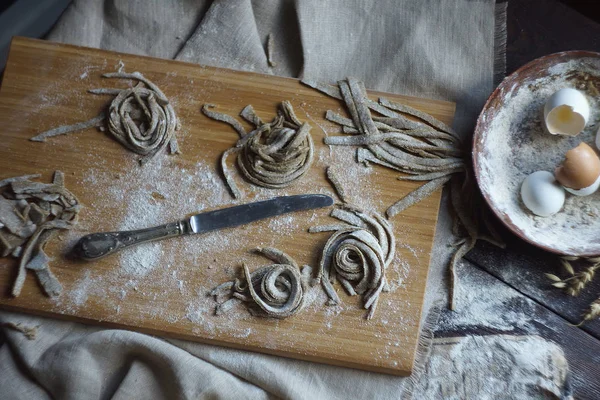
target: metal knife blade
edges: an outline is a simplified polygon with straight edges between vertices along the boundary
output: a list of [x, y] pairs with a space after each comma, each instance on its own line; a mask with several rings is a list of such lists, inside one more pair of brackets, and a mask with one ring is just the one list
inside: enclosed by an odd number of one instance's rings
[[296, 195], [279, 197], [268, 200], [240, 205], [232, 207], [197, 214], [189, 218], [190, 227], [193, 233], [201, 233], [246, 224], [254, 221], [292, 212], [319, 208], [329, 206], [333, 204], [333, 199], [327, 195], [313, 194], [308, 194], [304, 195]]
[[237, 226], [263, 219], [287, 213], [324, 207], [332, 205], [334, 200], [327, 195], [315, 194], [284, 196], [258, 202], [245, 204], [217, 210], [200, 213], [180, 221], [155, 227], [130, 231], [95, 233], [84, 236], [77, 243], [71, 252], [78, 257], [87, 260], [94, 260], [106, 256], [124, 248], [140, 243], [158, 240], [188, 234], [200, 233]]

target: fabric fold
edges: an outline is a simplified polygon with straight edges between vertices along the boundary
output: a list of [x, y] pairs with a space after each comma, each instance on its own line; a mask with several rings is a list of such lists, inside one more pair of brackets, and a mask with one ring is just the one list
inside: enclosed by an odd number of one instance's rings
[[[486, 98], [493, 88], [495, 58], [503, 56], [502, 33], [495, 28], [507, 15], [497, 14], [494, 0], [383, 0], [375, 2], [360, 0], [328, 0], [267, 1], [233, 0], [167, 2], [160, 0], [75, 0], [47, 38], [53, 41], [229, 68], [295, 77], [307, 77], [331, 83], [350, 75], [363, 80], [369, 89], [454, 101], [458, 108], [454, 126], [467, 137]], [[0, 311], [0, 320], [39, 326], [37, 339], [29, 340], [20, 333], [5, 329], [0, 330], [0, 390], [10, 398], [111, 398], [115, 399], [230, 398], [398, 398], [405, 391], [406, 379], [398, 377], [177, 340], [165, 340], [125, 330], [110, 330], [73, 323]], [[444, 286], [451, 226], [447, 213], [444, 209], [440, 216], [430, 270], [424, 316], [436, 299], [444, 298]], [[276, 66], [269, 68], [265, 48], [268, 34], [273, 34]]]

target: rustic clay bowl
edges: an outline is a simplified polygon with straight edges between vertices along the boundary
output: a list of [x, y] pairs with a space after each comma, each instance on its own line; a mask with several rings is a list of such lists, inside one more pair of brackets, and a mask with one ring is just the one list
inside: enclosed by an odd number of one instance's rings
[[[534, 216], [524, 206], [520, 198], [520, 185], [526, 176], [538, 170], [552, 171], [564, 159], [564, 152], [583, 141], [595, 148], [594, 142], [600, 116], [600, 53], [581, 51], [569, 51], [546, 56], [528, 63], [506, 78], [490, 96], [478, 119], [474, 134], [473, 151], [474, 170], [481, 191], [488, 204], [501, 221], [513, 232], [526, 241], [554, 253], [578, 256], [600, 256], [600, 191], [586, 197], [577, 197], [567, 194], [565, 205], [559, 213], [546, 218]], [[542, 110], [547, 99], [554, 91], [564, 87], [573, 87], [584, 93], [590, 102], [591, 116], [585, 130], [574, 138], [552, 136], [544, 132]]]

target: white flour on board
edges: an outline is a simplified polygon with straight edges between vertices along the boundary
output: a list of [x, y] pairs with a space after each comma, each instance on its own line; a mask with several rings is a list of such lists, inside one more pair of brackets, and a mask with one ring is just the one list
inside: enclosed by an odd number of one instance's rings
[[538, 170], [553, 172], [562, 161], [566, 152], [583, 141], [595, 148], [594, 140], [600, 117], [598, 98], [588, 93], [587, 97], [590, 102], [591, 114], [588, 124], [584, 131], [576, 137], [554, 136], [544, 132], [542, 125], [542, 110], [547, 99], [559, 89], [574, 86], [578, 89], [585, 81], [581, 78], [574, 80], [568, 80], [568, 72], [581, 71], [597, 78], [600, 67], [600, 60], [587, 58], [585, 62], [570, 62], [559, 64], [549, 69], [548, 76], [529, 81], [503, 95], [502, 105], [487, 130], [486, 140], [482, 142], [484, 156], [480, 158], [482, 190], [487, 193], [498, 212], [507, 214], [522, 233], [541, 245], [571, 253], [570, 249], [583, 248], [598, 248], [600, 225], [600, 192], [586, 197], [579, 197], [568, 194], [563, 210], [550, 217], [535, 216], [526, 209], [520, 199], [520, 187], [525, 177]]
[[[213, 316], [216, 303], [206, 294], [223, 280], [210, 279], [201, 282], [185, 280], [186, 268], [224, 268], [230, 280], [239, 275], [235, 264], [222, 264], [222, 250], [238, 246], [278, 246], [278, 235], [289, 236], [307, 234], [306, 230], [309, 226], [321, 223], [326, 212], [315, 211], [309, 219], [301, 222], [292, 214], [275, 217], [259, 228], [252, 228], [256, 239], [251, 243], [243, 243], [247, 238], [247, 227], [211, 232], [198, 237], [194, 236], [145, 244], [123, 251], [115, 256], [118, 266], [113, 272], [95, 277], [92, 265], [56, 305], [73, 312], [93, 296], [102, 296], [117, 313], [125, 312], [129, 295], [143, 296], [148, 306], [135, 312], [140, 321], [148, 318], [163, 320], [173, 323], [184, 319], [197, 325], [191, 332], [215, 338], [225, 334], [238, 338], [246, 338], [255, 333], [250, 325], [253, 318], [241, 303], [220, 319]], [[122, 210], [117, 210], [121, 222], [115, 228], [119, 230], [138, 229], [177, 220], [196, 212], [271, 197], [271, 190], [249, 186], [235, 174], [246, 196], [240, 201], [232, 200], [224, 183], [214, 167], [202, 161], [192, 167], [179, 167], [175, 157], [162, 155], [142, 169], [137, 167], [117, 176], [102, 164], [97, 168], [91, 167], [82, 182], [91, 187], [107, 188], [97, 200], [87, 206], [84, 228], [97, 225], [109, 208], [122, 205]], [[376, 199], [376, 193], [361, 194], [355, 186], [366, 186], [374, 169], [355, 164], [352, 148], [348, 148], [336, 153], [336, 169], [341, 181], [349, 186], [348, 192], [356, 198], [355, 204], [370, 211], [383, 209], [383, 204]], [[346, 299], [343, 304], [333, 307], [326, 306], [327, 298], [319, 286], [313, 286], [306, 293], [305, 313], [323, 313], [323, 322], [317, 330], [324, 334], [335, 329], [335, 321], [342, 311], [359, 305], [358, 299]], [[398, 249], [408, 250], [411, 255], [407, 258], [397, 255], [388, 272], [390, 287], [394, 290], [405, 290], [404, 281], [409, 274], [411, 263], [418, 262], [417, 253], [405, 243], [398, 243]], [[382, 295], [380, 300], [390, 311], [381, 322], [386, 325], [393, 321], [398, 335], [407, 327], [416, 325], [419, 321], [405, 316], [405, 308], [410, 304], [399, 305]], [[290, 344], [299, 339], [292, 329], [279, 329], [280, 324], [293, 325], [304, 318], [300, 312], [292, 321], [271, 321], [273, 330], [263, 334], [265, 347], [276, 348], [279, 341], [285, 340]], [[181, 303], [171, 304], [162, 301], [147, 285], [152, 282], [167, 290], [184, 294], [187, 303], [181, 311]], [[311, 192], [311, 182], [304, 182], [282, 191], [278, 191], [277, 195]], [[314, 161], [320, 168], [328, 161], [325, 154]], [[268, 260], [251, 261], [251, 267], [267, 264]], [[68, 234], [68, 241], [72, 243], [79, 235], [74, 232]], [[399, 347], [402, 341], [392, 340], [388, 346]], [[393, 354], [388, 351], [377, 355], [383, 359]], [[160, 175], [166, 170], [171, 171], [167, 180]], [[362, 309], [356, 323], [367, 323], [360, 317]], [[335, 196], [332, 189], [323, 192]]]
[[[361, 309], [359, 297], [351, 298], [343, 294], [343, 303], [334, 307], [326, 306], [327, 298], [320, 286], [310, 287], [305, 294], [305, 310], [289, 320], [261, 320], [255, 326], [268, 325], [268, 330], [254, 328], [255, 319], [241, 303], [223, 317], [214, 317], [215, 301], [208, 294], [211, 289], [227, 280], [240, 276], [239, 265], [226, 250], [237, 249], [234, 257], [241, 262], [248, 254], [247, 249], [258, 246], [279, 246], [280, 238], [310, 235], [306, 231], [309, 226], [336, 222], [327, 218], [328, 210], [317, 210], [299, 219], [293, 214], [275, 217], [259, 225], [247, 226], [140, 245], [111, 256], [114, 263], [110, 269], [96, 274], [93, 263], [82, 264], [79, 278], [55, 301], [55, 311], [74, 314], [96, 301], [114, 312], [116, 322], [126, 316], [128, 323], [154, 321], [158, 324], [169, 323], [192, 323], [192, 333], [215, 338], [225, 335], [243, 339], [258, 334], [265, 347], [276, 348], [281, 344], [311, 347], [305, 336], [297, 334], [299, 328], [316, 315], [319, 322], [316, 334], [342, 335], [338, 318], [348, 312], [356, 312], [356, 326], [373, 324], [362, 319], [367, 311]], [[181, 157], [160, 154], [141, 168], [135, 161], [135, 156], [125, 152], [121, 155], [131, 168], [117, 173], [99, 151], [90, 153], [79, 182], [94, 194], [90, 203], [85, 205], [77, 231], [65, 233], [65, 244], [71, 247], [81, 234], [99, 230], [128, 230], [145, 228], [179, 220], [194, 213], [278, 196], [303, 193], [324, 193], [338, 199], [331, 187], [315, 187], [309, 179], [302, 179], [285, 189], [276, 191], [251, 185], [241, 178], [235, 169], [233, 157], [229, 159], [230, 170], [244, 195], [241, 200], [233, 200], [216, 166], [219, 154], [199, 154], [195, 163], [189, 165]], [[354, 147], [337, 147], [333, 150], [317, 145], [313, 167], [322, 171], [330, 165], [346, 191], [351, 204], [370, 212], [382, 213], [387, 206], [375, 190], [369, 190], [373, 177], [379, 174], [383, 168], [357, 164]], [[419, 322], [419, 316], [407, 316], [411, 304], [395, 301], [382, 294], [379, 307], [387, 310], [386, 315], [376, 319], [384, 326], [393, 327], [391, 332], [376, 333], [377, 337], [392, 337], [386, 347], [373, 356], [384, 360], [393, 357], [394, 349], [403, 347], [402, 337]], [[403, 227], [398, 239], [398, 253], [388, 272], [390, 287], [395, 291], [407, 291], [406, 281], [420, 254], [405, 243], [411, 232]], [[325, 134], [339, 134], [339, 127], [326, 123], [316, 125], [314, 116], [323, 112], [304, 105], [298, 116], [311, 122], [314, 142], [321, 142]], [[204, 96], [223, 88], [207, 80], [196, 92], [191, 91], [172, 100], [174, 107], [191, 108]], [[80, 135], [102, 134], [97, 132], [86, 131], [72, 135], [60, 143], [69, 151], [81, 151]], [[73, 79], [90, 80], [91, 76], [103, 72], [90, 67], [69, 71]], [[183, 152], [190, 133], [186, 130], [186, 114], [181, 113], [182, 131], [176, 132]], [[251, 268], [267, 264], [268, 260], [255, 257], [247, 260]], [[122, 87], [128, 84], [106, 80], [104, 87]], [[197, 269], [214, 271], [201, 274], [202, 280], [197, 279]], [[168, 94], [170, 85], [156, 82]], [[59, 139], [45, 144], [59, 146]], [[305, 257], [297, 260], [302, 264], [308, 262]], [[315, 252], [305, 248], [307, 256]], [[92, 96], [84, 92], [76, 96]], [[236, 140], [232, 131], [232, 146]], [[176, 73], [169, 77], [177, 80]]]

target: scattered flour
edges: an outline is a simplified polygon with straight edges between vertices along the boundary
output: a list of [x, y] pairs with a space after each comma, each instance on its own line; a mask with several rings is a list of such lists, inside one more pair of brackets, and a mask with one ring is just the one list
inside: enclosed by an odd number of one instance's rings
[[491, 336], [469, 336], [457, 338], [438, 339], [434, 340], [430, 357], [414, 391], [413, 397], [424, 400], [437, 399], [466, 399], [474, 395], [481, 400], [508, 399], [522, 400], [529, 399], [548, 399], [569, 398], [567, 381], [569, 376], [568, 363], [562, 350], [557, 344], [537, 336], [489, 335]]
[[[490, 110], [493, 116], [489, 128], [481, 140], [483, 155], [478, 158], [481, 168], [480, 183], [482, 191], [488, 195], [496, 212], [508, 216], [520, 233], [535, 243], [569, 254], [600, 254], [600, 191], [586, 198], [568, 195], [563, 210], [551, 217], [539, 217], [532, 214], [525, 208], [520, 199], [520, 186], [526, 176], [538, 170], [553, 171], [562, 161], [566, 152], [582, 141], [594, 146], [594, 139], [600, 117], [598, 97], [593, 95], [584, 77], [573, 75], [579, 72], [589, 74], [589, 79], [600, 89], [600, 59], [585, 59], [558, 64], [549, 69], [544, 77], [527, 79], [518, 87], [502, 88], [500, 107]], [[542, 127], [543, 109], [546, 100], [556, 91], [566, 87], [575, 87], [587, 94], [591, 109], [590, 120], [584, 132], [575, 137], [554, 136], [544, 132]]]
[[535, 303], [522, 295], [502, 282], [495, 279], [468, 263], [461, 262], [457, 271], [459, 279], [455, 294], [456, 311], [447, 311], [442, 313], [436, 329], [442, 331], [455, 331], [471, 327], [480, 327], [499, 332], [517, 332], [521, 330], [529, 332], [537, 332], [535, 321]]
[[[253, 269], [268, 262], [248, 251], [257, 246], [274, 246], [284, 250], [305, 234], [310, 245], [293, 255], [300, 264], [311, 264], [316, 271], [319, 251], [314, 251], [327, 240], [328, 233], [309, 235], [306, 231], [310, 226], [334, 223], [326, 210], [315, 210], [281, 216], [239, 227], [141, 245], [123, 251], [99, 262], [78, 265], [77, 276], [61, 297], [52, 301], [55, 312], [81, 315], [91, 305], [105, 308], [106, 320], [134, 325], [138, 323], [160, 330], [167, 324], [176, 324], [200, 337], [220, 339], [235, 338], [236, 342], [277, 349], [313, 353], [324, 345], [313, 338], [315, 334], [344, 338], [349, 329], [365, 340], [371, 339], [369, 332], [376, 330], [372, 357], [388, 367], [402, 355], [413, 355], [414, 327], [418, 326], [420, 316], [409, 301], [400, 300], [410, 297], [409, 288], [416, 278], [414, 272], [420, 251], [405, 244], [412, 232], [404, 227], [397, 227], [398, 254], [388, 273], [394, 295], [382, 294], [375, 319], [367, 322], [358, 297], [350, 298], [338, 287], [343, 304], [326, 307], [327, 297], [318, 285], [306, 291], [305, 310], [288, 320], [258, 320], [250, 315], [241, 303], [224, 316], [214, 316], [215, 301], [208, 294], [216, 285], [240, 276], [239, 269], [242, 260]], [[186, 128], [199, 114], [199, 106], [214, 94], [228, 89], [214, 80], [205, 79], [197, 81], [198, 91], [189, 91], [172, 100], [184, 128], [176, 134], [184, 154], [180, 156], [161, 154], [141, 168], [130, 154], [119, 147], [113, 157], [122, 157], [119, 168], [107, 162], [102, 151], [89, 151], [79, 135], [103, 134], [89, 131], [45, 143], [53, 151], [89, 152], [80, 174], [68, 177], [87, 187], [83, 211], [77, 229], [65, 234], [65, 244], [72, 246], [81, 235], [91, 232], [138, 229], [172, 222], [202, 211], [284, 195], [304, 193], [322, 193], [337, 198], [329, 184], [316, 184], [314, 179], [307, 177], [282, 190], [260, 188], [247, 183], [230, 167], [244, 195], [241, 200], [232, 200], [216, 167], [221, 152], [211, 148], [202, 148], [201, 154], [188, 154], [186, 144], [192, 133]], [[355, 150], [350, 147], [328, 148], [317, 144], [312, 173], [315, 179], [319, 173], [324, 183], [324, 167], [332, 165], [353, 204], [368, 211], [382, 213], [387, 206], [373, 188], [373, 178], [381, 177], [382, 168], [355, 163]], [[303, 108], [311, 124], [314, 143], [320, 143], [324, 135], [339, 133], [339, 128], [326, 122], [315, 124], [317, 110], [307, 105]], [[93, 67], [78, 68], [64, 72], [74, 80], [91, 81], [94, 75], [111, 68], [120, 70], [122, 63], [106, 62], [102, 71]], [[35, 103], [57, 104], [69, 99], [54, 93], [56, 88], [39, 92], [48, 99], [37, 99]], [[171, 73], [168, 80], [156, 82], [168, 95], [178, 80], [194, 81]], [[338, 352], [348, 351], [343, 341], [332, 340], [329, 345]], [[82, 90], [77, 99], [86, 100], [90, 95]], [[235, 134], [231, 132], [231, 144], [235, 144]]]
[[91, 275], [91, 270], [86, 270], [83, 277], [76, 286], [76, 289], [71, 292], [70, 295], [75, 305], [80, 306], [84, 304], [87, 300], [88, 296], [88, 291], [90, 286], [93, 282]]

